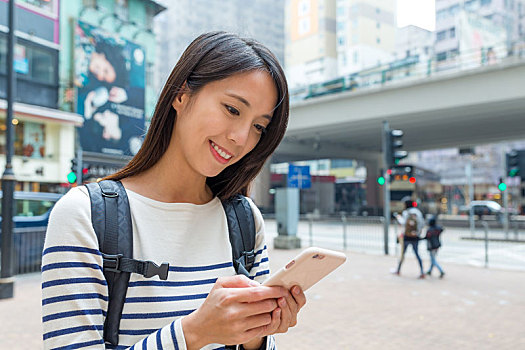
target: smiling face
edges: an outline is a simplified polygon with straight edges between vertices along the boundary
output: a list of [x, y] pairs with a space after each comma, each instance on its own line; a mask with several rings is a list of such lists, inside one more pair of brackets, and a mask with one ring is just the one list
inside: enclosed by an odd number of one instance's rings
[[89, 64], [89, 69], [94, 76], [100, 81], [105, 81], [109, 83], [113, 83], [116, 78], [116, 73], [114, 68], [111, 63], [107, 60], [106, 56], [102, 53], [93, 52]]
[[179, 95], [172, 103], [173, 108], [177, 111], [177, 117], [169, 148], [169, 153], [174, 154], [173, 161], [177, 162], [177, 167], [182, 166], [203, 177], [214, 177], [227, 167], [239, 161], [256, 146], [269, 123], [277, 102], [277, 91], [274, 81], [266, 71], [253, 71], [245, 73], [241, 73], [206, 85], [193, 95], [185, 93]]

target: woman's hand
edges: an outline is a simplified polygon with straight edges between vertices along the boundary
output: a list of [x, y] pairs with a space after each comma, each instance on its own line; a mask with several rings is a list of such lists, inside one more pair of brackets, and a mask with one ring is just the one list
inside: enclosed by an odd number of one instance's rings
[[278, 306], [282, 309], [280, 322], [278, 326], [275, 331], [269, 334], [280, 333], [286, 333], [290, 327], [294, 327], [297, 323], [297, 315], [300, 310], [306, 303], [306, 298], [304, 294], [299, 286], [293, 286], [287, 294], [277, 300]]
[[[286, 298], [291, 294], [282, 287], [271, 287], [263, 286], [241, 275], [229, 277], [222, 277], [218, 279], [203, 304], [194, 312], [182, 319], [182, 325], [188, 349], [198, 349], [210, 343], [218, 343], [227, 345], [248, 343], [256, 338], [275, 333], [273, 330], [281, 329], [283, 321], [280, 308], [275, 299]], [[293, 312], [287, 310], [287, 320], [293, 318]], [[299, 309], [292, 306], [287, 309]]]

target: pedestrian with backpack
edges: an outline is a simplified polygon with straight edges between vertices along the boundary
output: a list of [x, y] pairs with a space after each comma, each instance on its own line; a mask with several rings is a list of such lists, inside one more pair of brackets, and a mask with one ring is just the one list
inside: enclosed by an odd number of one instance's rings
[[201, 35], [188, 46], [171, 73], [161, 93], [142, 147], [123, 169], [99, 182], [71, 189], [55, 206], [50, 218], [42, 259], [43, 333], [44, 349], [127, 349], [231, 349], [275, 349], [273, 334], [285, 332], [297, 323], [297, 314], [306, 302], [305, 296], [298, 286], [290, 288], [260, 286], [270, 273], [262, 214], [248, 197], [249, 186], [284, 136], [288, 120], [289, 100], [286, 78], [275, 56], [263, 45], [230, 33], [213, 32]]
[[436, 218], [434, 215], [429, 221], [429, 226], [426, 231], [427, 249], [429, 252], [431, 264], [426, 274], [430, 276], [434, 267], [438, 269], [440, 273], [440, 278], [443, 278], [445, 274], [442, 268], [436, 259], [438, 251], [441, 246], [440, 238], [443, 228], [436, 223]]
[[423, 279], [425, 276], [421, 259], [418, 252], [418, 243], [420, 239], [420, 235], [425, 222], [422, 214], [410, 197], [403, 200], [405, 208], [401, 215], [396, 216], [397, 221], [404, 227], [402, 238], [400, 241], [401, 247], [401, 256], [395, 274], [400, 275], [402, 265], [404, 261], [406, 251], [409, 245], [411, 246], [417, 259], [420, 269], [420, 273], [419, 278]]

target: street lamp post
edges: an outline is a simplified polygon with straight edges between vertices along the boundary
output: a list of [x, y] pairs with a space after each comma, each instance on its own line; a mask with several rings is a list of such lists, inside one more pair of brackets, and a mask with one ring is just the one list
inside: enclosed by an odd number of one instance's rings
[[13, 133], [13, 108], [16, 79], [14, 71], [14, 45], [15, 41], [14, 28], [14, 19], [15, 7], [14, 0], [10, 0], [8, 9], [9, 15], [8, 22], [9, 28], [7, 54], [7, 111], [5, 123], [6, 123], [6, 163], [5, 170], [2, 176], [1, 183], [3, 195], [2, 198], [2, 236], [0, 278], [0, 299], [12, 298], [14, 283], [12, 279], [13, 271], [12, 247], [13, 215], [13, 197], [15, 181], [14, 173], [12, 167], [13, 143], [12, 135]]

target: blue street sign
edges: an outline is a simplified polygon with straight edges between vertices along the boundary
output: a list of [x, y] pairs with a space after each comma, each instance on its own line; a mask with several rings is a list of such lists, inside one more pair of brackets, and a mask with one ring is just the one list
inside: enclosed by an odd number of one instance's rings
[[311, 183], [310, 166], [297, 166], [290, 164], [289, 167], [288, 178], [287, 176], [288, 187], [295, 188], [303, 189], [307, 189], [311, 187]]

